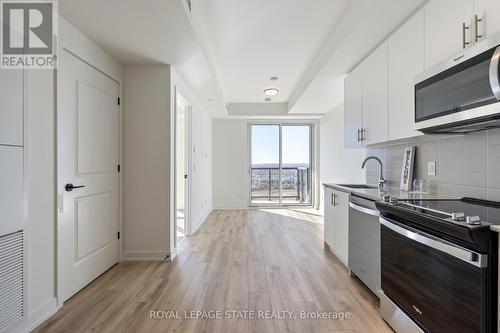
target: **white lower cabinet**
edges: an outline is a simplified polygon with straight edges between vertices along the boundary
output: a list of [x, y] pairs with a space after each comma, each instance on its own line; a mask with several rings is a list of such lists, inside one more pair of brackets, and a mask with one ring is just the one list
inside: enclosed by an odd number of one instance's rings
[[335, 255], [347, 266], [348, 262], [348, 212], [349, 194], [344, 192], [325, 187], [324, 206], [324, 241]]
[[23, 147], [0, 146], [0, 235], [11, 233], [22, 229], [23, 223]]

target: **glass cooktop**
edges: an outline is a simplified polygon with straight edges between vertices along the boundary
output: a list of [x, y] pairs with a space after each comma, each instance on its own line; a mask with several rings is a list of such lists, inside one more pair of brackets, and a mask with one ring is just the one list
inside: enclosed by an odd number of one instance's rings
[[461, 199], [438, 199], [416, 200], [399, 200], [394, 205], [417, 213], [424, 214], [454, 222], [459, 224], [471, 226], [485, 224], [500, 224], [500, 203], [489, 201], [470, 198], [463, 198]]

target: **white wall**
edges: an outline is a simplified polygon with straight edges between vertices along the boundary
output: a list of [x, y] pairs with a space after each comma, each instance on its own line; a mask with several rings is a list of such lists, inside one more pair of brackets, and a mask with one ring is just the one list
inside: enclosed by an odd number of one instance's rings
[[[361, 164], [365, 157], [365, 149], [344, 149], [344, 108], [343, 104], [330, 111], [320, 120], [319, 129], [319, 167], [320, 183], [365, 183], [365, 171], [361, 169]], [[323, 192], [321, 189], [321, 204], [323, 201]]]
[[[303, 123], [314, 124], [316, 133], [317, 134], [318, 122], [314, 120], [278, 119], [261, 121], [257, 120], [239, 119], [213, 119], [213, 193], [214, 209], [237, 209], [248, 208], [248, 143], [248, 124], [255, 123]], [[317, 147], [314, 153], [314, 166], [318, 166], [318, 150]], [[317, 170], [313, 170], [313, 182], [317, 179]], [[318, 142], [318, 135], [315, 136], [314, 142]], [[319, 192], [316, 185], [316, 193]]]
[[[27, 275], [26, 290], [27, 296], [26, 317], [11, 332], [22, 332], [29, 331], [46, 319], [57, 310], [57, 303], [56, 299], [57, 291], [56, 265], [57, 255], [56, 245], [57, 223], [57, 212], [56, 195], [57, 191], [56, 120], [56, 85], [55, 72], [51, 70], [26, 70], [26, 101], [27, 113], [25, 150], [26, 148], [26, 167], [25, 172], [26, 186], [27, 264]], [[59, 53], [64, 47], [79, 55], [83, 59], [104, 71], [117, 80], [121, 82], [121, 66], [91, 41], [63, 19], [59, 17]]]
[[170, 65], [126, 65], [124, 69], [124, 92], [123, 97], [124, 123], [123, 134], [124, 138], [123, 153], [123, 198], [124, 202], [123, 213], [123, 258], [128, 259], [159, 260], [166, 257], [171, 252], [170, 235], [170, 188], [171, 184], [170, 173], [170, 147], [171, 95], [170, 91], [171, 79]]
[[26, 170], [27, 186], [27, 223], [28, 227], [27, 244], [28, 261], [27, 266], [27, 320], [20, 325], [31, 328], [56, 310], [55, 269], [56, 250], [55, 243], [56, 226], [55, 191], [56, 178], [55, 173], [55, 113], [54, 72], [49, 70], [32, 70], [27, 72], [28, 110], [27, 145], [27, 166]]
[[247, 131], [247, 121], [239, 119], [214, 119], [212, 123], [213, 137], [213, 204], [215, 209], [238, 208], [244, 208], [248, 206], [247, 199]]
[[[198, 100], [191, 89], [173, 67], [172, 72], [172, 81], [173, 91], [177, 91], [186, 101], [192, 107], [191, 118], [191, 143], [192, 147], [191, 152], [192, 165], [191, 176], [191, 191], [190, 208], [191, 232], [194, 233], [212, 210], [213, 205], [212, 200], [212, 122], [210, 114], [208, 113]], [[175, 95], [172, 94], [173, 103]]]

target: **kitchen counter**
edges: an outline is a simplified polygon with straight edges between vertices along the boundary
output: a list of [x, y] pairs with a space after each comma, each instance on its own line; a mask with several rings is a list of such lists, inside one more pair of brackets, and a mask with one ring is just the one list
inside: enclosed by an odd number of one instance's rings
[[327, 183], [322, 184], [326, 187], [356, 195], [364, 198], [377, 201], [382, 200], [385, 195], [388, 195], [402, 199], [431, 199], [449, 198], [451, 197], [437, 194], [425, 194], [411, 193], [402, 191], [398, 188], [384, 188], [383, 192], [376, 188], [371, 188], [367, 189], [346, 187], [337, 184]]
[[[385, 188], [384, 191], [381, 191], [377, 188], [364, 189], [354, 188], [343, 186], [337, 184], [327, 183], [322, 184], [326, 187], [337, 190], [352, 194], [368, 199], [377, 201], [382, 200], [385, 195], [389, 195], [395, 197], [403, 199], [430, 199], [451, 198], [448, 196], [436, 194], [422, 194], [410, 193], [401, 191], [397, 188]], [[492, 225], [491, 230], [495, 232], [500, 233], [500, 225]]]

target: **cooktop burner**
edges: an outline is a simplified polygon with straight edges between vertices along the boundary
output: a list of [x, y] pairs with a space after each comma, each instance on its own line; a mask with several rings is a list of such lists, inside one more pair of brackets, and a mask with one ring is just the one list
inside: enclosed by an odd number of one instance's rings
[[433, 217], [455, 223], [459, 225], [471, 227], [484, 226], [492, 224], [500, 224], [500, 203], [496, 202], [470, 198], [466, 198], [459, 199], [425, 199], [421, 200], [409, 199], [404, 200], [400, 199], [391, 199], [391, 203], [395, 206], [418, 213], [432, 216]]

